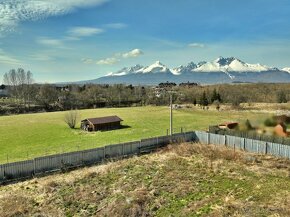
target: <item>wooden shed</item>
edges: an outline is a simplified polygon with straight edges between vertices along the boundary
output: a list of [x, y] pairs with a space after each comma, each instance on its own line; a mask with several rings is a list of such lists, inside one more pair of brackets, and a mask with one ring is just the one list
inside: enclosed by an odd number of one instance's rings
[[81, 121], [81, 127], [83, 130], [90, 131], [103, 131], [117, 129], [121, 128], [121, 121], [123, 121], [122, 119], [117, 116], [108, 116], [104, 117], [92, 118], [85, 119]]

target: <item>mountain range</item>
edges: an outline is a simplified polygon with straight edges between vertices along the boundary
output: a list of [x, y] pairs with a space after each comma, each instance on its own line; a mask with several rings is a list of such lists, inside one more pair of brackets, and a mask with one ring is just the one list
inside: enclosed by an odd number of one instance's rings
[[193, 82], [203, 84], [239, 83], [286, 83], [290, 82], [290, 68], [279, 69], [277, 68], [259, 64], [250, 64], [233, 57], [227, 58], [220, 57], [211, 62], [202, 61], [196, 64], [192, 62], [185, 66], [181, 66], [171, 69], [166, 66], [159, 61], [156, 62], [149, 66], [136, 65], [132, 67], [126, 67], [116, 72], [109, 73], [108, 75], [93, 80], [78, 82], [79, 83], [115, 84], [120, 83], [138, 85], [155, 85], [165, 81], [178, 83], [187, 82]]

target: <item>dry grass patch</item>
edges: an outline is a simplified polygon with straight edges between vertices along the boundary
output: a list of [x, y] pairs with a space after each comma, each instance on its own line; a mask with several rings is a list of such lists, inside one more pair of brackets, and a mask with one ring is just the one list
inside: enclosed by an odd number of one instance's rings
[[[156, 153], [108, 163], [104, 165], [81, 169], [63, 174], [54, 175], [0, 188], [0, 205], [3, 216], [55, 216], [198, 216], [289, 216], [290, 181], [288, 174], [290, 166], [289, 161], [272, 157], [256, 155], [216, 146], [184, 143], [177, 145], [170, 145]], [[17, 209], [14, 209], [13, 201], [17, 200]]]

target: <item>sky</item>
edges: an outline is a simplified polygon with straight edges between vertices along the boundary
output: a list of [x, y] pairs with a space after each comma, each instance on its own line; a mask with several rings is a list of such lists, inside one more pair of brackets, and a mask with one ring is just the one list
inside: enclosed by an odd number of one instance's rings
[[94, 79], [119, 70], [124, 67], [132, 66], [138, 64], [149, 65], [158, 60], [170, 68], [188, 64], [189, 62], [212, 61], [220, 56], [227, 57], [235, 57], [249, 63], [258, 63], [279, 68], [290, 67], [290, 0], [166, 0], [5, 0], [0, 0], [0, 84], [4, 73], [12, 69], [22, 68], [32, 71], [35, 81], [43, 83], [89, 80]]

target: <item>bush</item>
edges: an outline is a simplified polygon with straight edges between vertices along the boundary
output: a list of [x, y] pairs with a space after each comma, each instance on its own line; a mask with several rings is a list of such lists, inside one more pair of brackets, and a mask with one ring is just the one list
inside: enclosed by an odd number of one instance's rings
[[76, 125], [79, 118], [79, 112], [76, 110], [72, 110], [68, 112], [67, 112], [64, 118], [65, 124], [66, 122], [68, 126], [72, 129], [74, 129]]
[[268, 118], [264, 121], [264, 125], [268, 127], [273, 127], [277, 125], [277, 122], [272, 118]]

